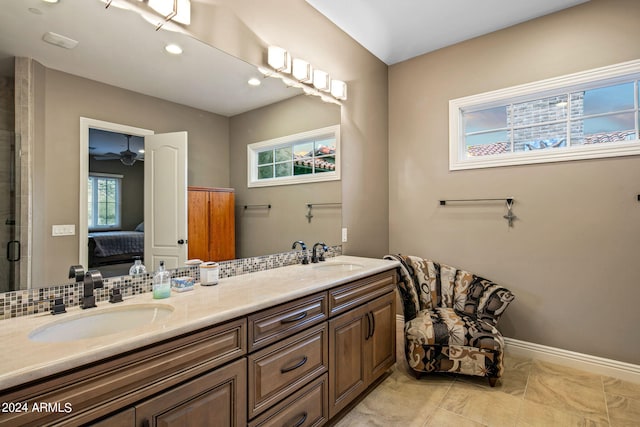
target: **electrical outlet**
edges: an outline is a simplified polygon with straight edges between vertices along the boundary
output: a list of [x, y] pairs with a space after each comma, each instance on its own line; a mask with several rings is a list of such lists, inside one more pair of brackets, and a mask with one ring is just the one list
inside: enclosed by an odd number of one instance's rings
[[74, 223], [69, 225], [53, 225], [52, 228], [52, 236], [68, 236], [75, 235], [75, 227]]
[[344, 243], [348, 241], [348, 232], [346, 227], [343, 227], [342, 230], [342, 239], [341, 237], [342, 243]]

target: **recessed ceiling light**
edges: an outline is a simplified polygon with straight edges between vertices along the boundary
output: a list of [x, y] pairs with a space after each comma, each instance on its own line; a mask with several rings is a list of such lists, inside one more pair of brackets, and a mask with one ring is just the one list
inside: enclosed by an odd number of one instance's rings
[[57, 3], [60, 1], [58, 0], [42, 0], [43, 2], [48, 3]]
[[261, 84], [261, 80], [257, 78], [253, 77], [248, 80], [248, 84], [252, 86], [259, 86]]
[[182, 54], [183, 52], [182, 48], [176, 44], [169, 44], [165, 46], [165, 51], [171, 54], [176, 55]]

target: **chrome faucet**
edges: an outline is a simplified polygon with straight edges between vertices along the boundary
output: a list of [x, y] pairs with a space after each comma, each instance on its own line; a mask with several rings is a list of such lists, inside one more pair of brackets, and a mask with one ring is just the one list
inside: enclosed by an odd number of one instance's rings
[[[314, 244], [312, 252], [312, 256], [311, 261], [313, 263], [317, 263], [323, 261], [325, 261], [324, 257], [324, 253], [329, 250], [328, 249], [327, 245], [323, 242], [319, 242]], [[319, 247], [322, 249], [322, 254], [321, 252], [319, 256], [317, 255], [316, 254], [316, 248]]]
[[301, 246], [301, 250], [304, 254], [304, 256], [302, 260], [302, 264], [308, 264], [309, 262], [309, 260], [306, 252], [307, 248], [304, 242], [300, 240], [299, 241], [295, 241], [292, 246], [292, 249], [295, 249], [297, 245], [300, 245]]

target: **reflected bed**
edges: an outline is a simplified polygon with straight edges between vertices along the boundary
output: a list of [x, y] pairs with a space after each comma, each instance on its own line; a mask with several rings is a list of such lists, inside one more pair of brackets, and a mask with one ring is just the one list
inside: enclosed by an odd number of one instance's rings
[[144, 232], [134, 231], [110, 231], [106, 232], [90, 232], [88, 236], [89, 254], [89, 267], [114, 264], [132, 261], [135, 256], [143, 257], [144, 251]]

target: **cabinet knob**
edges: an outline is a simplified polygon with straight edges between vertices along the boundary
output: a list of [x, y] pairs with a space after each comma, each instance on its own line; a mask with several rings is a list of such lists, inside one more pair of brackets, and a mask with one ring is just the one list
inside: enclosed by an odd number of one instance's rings
[[176, 242], [181, 245], [184, 244], [185, 244], [185, 240], [183, 239], [181, 239]]

